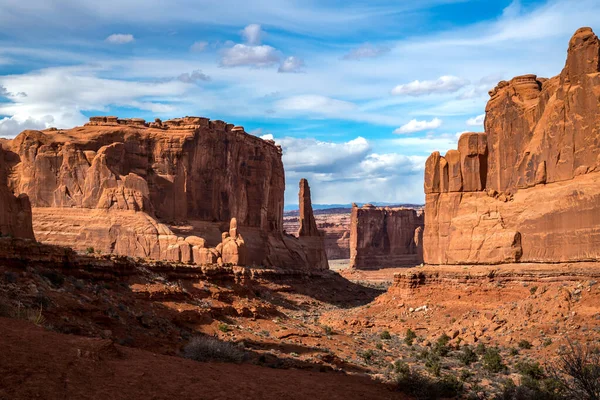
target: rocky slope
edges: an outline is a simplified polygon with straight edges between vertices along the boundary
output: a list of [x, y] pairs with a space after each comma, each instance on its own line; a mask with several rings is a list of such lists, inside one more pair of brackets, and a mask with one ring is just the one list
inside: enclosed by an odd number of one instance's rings
[[285, 235], [282, 230], [284, 175], [280, 148], [271, 142], [246, 134], [243, 129], [223, 122], [194, 117], [148, 123], [138, 119], [121, 120], [115, 117], [93, 117], [86, 126], [65, 130], [25, 131], [4, 145], [10, 152], [9, 186], [14, 192], [28, 194], [33, 208], [33, 221], [36, 238], [42, 242], [115, 254], [203, 264], [225, 259], [219, 247], [226, 239], [221, 233], [229, 230], [230, 219], [236, 218], [246, 255], [243, 260], [233, 259], [248, 265], [271, 265], [286, 268], [327, 268], [326, 261], [313, 266], [305, 254], [323, 252], [322, 243], [308, 236], [306, 240]]
[[490, 93], [491, 98], [486, 108], [485, 133], [465, 133], [460, 138], [457, 150], [449, 150], [443, 158], [437, 151], [427, 159], [425, 176], [426, 207], [425, 211], [424, 260], [430, 264], [492, 264], [516, 262], [562, 262], [600, 260], [600, 135], [598, 110], [600, 106], [600, 42], [590, 28], [580, 28], [570, 40], [566, 65], [560, 75], [550, 79], [527, 75], [501, 82]]

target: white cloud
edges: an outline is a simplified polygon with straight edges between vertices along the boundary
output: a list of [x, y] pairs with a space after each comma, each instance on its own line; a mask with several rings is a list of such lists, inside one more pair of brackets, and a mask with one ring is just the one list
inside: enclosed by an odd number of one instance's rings
[[131, 34], [112, 34], [106, 38], [106, 42], [113, 44], [125, 44], [133, 42], [135, 40], [133, 35]]
[[197, 41], [190, 46], [190, 51], [195, 52], [203, 52], [206, 48], [208, 46], [208, 42], [204, 41]]
[[268, 45], [250, 46], [243, 44], [235, 44], [234, 46], [223, 51], [221, 61], [221, 66], [227, 67], [246, 66], [250, 66], [262, 68], [274, 65], [280, 61], [280, 54], [276, 49]]
[[343, 59], [348, 60], [358, 60], [366, 58], [373, 58], [378, 57], [384, 54], [389, 52], [391, 49], [385, 46], [375, 46], [369, 43], [364, 44], [351, 50], [350, 52], [343, 56]]
[[194, 70], [191, 74], [189, 73], [184, 73], [178, 76], [177, 79], [182, 82], [187, 83], [195, 83], [199, 81], [210, 81], [210, 77], [202, 72], [201, 70]]
[[[314, 139], [306, 139], [287, 137], [275, 141], [282, 146], [283, 152], [283, 159], [285, 167], [291, 170], [298, 172], [329, 173], [336, 171], [344, 170], [349, 165], [360, 163], [367, 155], [371, 150], [369, 142], [361, 136], [344, 143], [325, 142]], [[271, 134], [270, 138], [274, 138]]]
[[414, 119], [399, 128], [395, 129], [393, 133], [398, 134], [402, 134], [418, 132], [426, 130], [439, 128], [442, 124], [442, 120], [438, 118], [434, 118], [430, 121], [421, 121]]
[[[299, 179], [307, 178], [311, 185], [313, 203], [323, 204], [380, 201], [396, 202], [400, 199], [405, 202], [423, 203], [422, 177], [426, 156], [408, 156], [396, 153], [374, 153], [370, 141], [361, 137], [345, 142], [326, 142], [313, 139], [305, 139], [286, 137], [275, 141], [283, 148], [283, 161], [286, 172], [286, 204], [297, 204], [297, 184]], [[272, 139], [273, 135], [263, 135], [264, 139]]]
[[294, 56], [290, 56], [285, 59], [281, 64], [277, 72], [283, 73], [294, 72], [302, 72], [304, 65], [304, 61], [299, 58]]
[[484, 122], [485, 118], [485, 114], [482, 114], [475, 117], [471, 118], [466, 121], [466, 124], [469, 126], [482, 126]]
[[261, 25], [257, 24], [250, 24], [243, 29], [241, 33], [245, 41], [248, 45], [255, 46], [261, 44], [262, 38], [264, 34], [261, 28]]
[[48, 115], [39, 119], [35, 119], [30, 117], [22, 120], [14, 117], [6, 117], [0, 120], [0, 137], [6, 137], [10, 138], [14, 137], [24, 130], [40, 130], [49, 128], [54, 121], [53, 117]]
[[340, 100], [318, 95], [299, 95], [280, 100], [275, 103], [277, 109], [288, 111], [307, 111], [322, 114], [338, 114], [350, 111], [356, 109], [356, 105], [350, 102]]
[[399, 95], [420, 96], [441, 93], [451, 93], [459, 90], [467, 85], [468, 81], [462, 79], [454, 76], [450, 76], [442, 76], [434, 81], [428, 80], [422, 81], [416, 80], [410, 83], [398, 85], [392, 89], [392, 95]]

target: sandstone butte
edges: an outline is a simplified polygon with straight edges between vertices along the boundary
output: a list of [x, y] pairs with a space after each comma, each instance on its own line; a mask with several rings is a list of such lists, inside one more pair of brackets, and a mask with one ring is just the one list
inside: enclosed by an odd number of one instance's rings
[[[283, 233], [284, 174], [281, 147], [246, 133], [243, 128], [204, 118], [192, 117], [148, 123], [140, 119], [119, 119], [115, 117], [92, 117], [87, 125], [67, 130], [24, 131], [11, 141], [2, 140], [0, 200], [2, 207], [0, 214], [1, 233], [30, 238], [34, 237], [42, 243], [72, 247], [95, 252], [180, 262], [200, 265], [217, 263], [222, 264], [269, 266], [302, 270], [322, 270], [328, 267], [321, 236], [316, 230], [308, 190], [300, 193], [307, 228], [299, 238]], [[16, 199], [11, 193], [21, 194]]]
[[424, 221], [422, 212], [413, 209], [403, 208], [377, 207], [369, 204], [359, 207], [353, 203], [351, 217], [350, 240], [350, 267], [357, 269], [375, 269], [389, 267], [413, 266], [422, 263], [422, 237]]
[[436, 151], [427, 159], [424, 184], [426, 197], [424, 241], [424, 259], [427, 264], [495, 264], [517, 262], [553, 263], [558, 262], [594, 261], [600, 260], [600, 41], [590, 28], [580, 28], [569, 42], [566, 65], [559, 75], [549, 79], [529, 75], [519, 76], [508, 82], [502, 81], [491, 91], [485, 114], [485, 133], [465, 133], [460, 137], [457, 150], [449, 150], [443, 157]]

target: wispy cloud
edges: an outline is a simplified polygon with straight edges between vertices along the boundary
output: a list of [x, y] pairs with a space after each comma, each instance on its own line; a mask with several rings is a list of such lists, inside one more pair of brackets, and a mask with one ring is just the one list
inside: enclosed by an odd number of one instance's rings
[[475, 117], [471, 118], [469, 118], [466, 122], [466, 124], [469, 126], [482, 126], [484, 122], [485, 116], [485, 114], [482, 114]]
[[393, 95], [399, 95], [420, 96], [441, 93], [453, 93], [465, 87], [469, 82], [466, 80], [453, 76], [443, 76], [434, 81], [430, 80], [421, 81], [416, 80], [407, 84], [402, 84], [395, 87], [391, 90]]
[[106, 42], [110, 43], [111, 44], [125, 44], [129, 43], [134, 42], [135, 38], [132, 34], [112, 34], [106, 38]]
[[257, 24], [250, 24], [243, 29], [241, 33], [247, 44], [253, 46], [261, 44], [262, 38], [264, 36], [264, 32], [262, 30], [261, 25]]
[[366, 58], [375, 58], [387, 53], [391, 51], [390, 47], [382, 45], [376, 46], [370, 43], [366, 43], [353, 49], [348, 53], [343, 56], [343, 59], [348, 60], [360, 60]]
[[402, 134], [413, 133], [433, 129], [439, 128], [442, 124], [442, 120], [438, 119], [439, 118], [435, 118], [430, 121], [425, 120], [421, 121], [414, 119], [410, 121], [404, 125], [394, 131], [395, 134]]
[[191, 73], [184, 73], [178, 76], [177, 79], [182, 82], [187, 83], [195, 83], [199, 81], [209, 81], [211, 80], [209, 76], [205, 74], [200, 70], [196, 70]]
[[303, 71], [305, 65], [303, 60], [299, 58], [294, 56], [290, 56], [285, 59], [281, 64], [278, 70], [278, 72], [282, 73], [286, 73], [290, 72], [295, 73]]
[[208, 44], [208, 42], [204, 41], [195, 41], [190, 47], [190, 51], [195, 52], [197, 53], [202, 52], [207, 48]]

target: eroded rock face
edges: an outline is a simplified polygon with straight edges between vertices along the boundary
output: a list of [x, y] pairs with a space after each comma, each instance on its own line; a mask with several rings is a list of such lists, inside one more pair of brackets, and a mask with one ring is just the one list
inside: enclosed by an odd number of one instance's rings
[[[269, 141], [246, 134], [243, 129], [224, 122], [192, 117], [148, 123], [140, 119], [119, 119], [115, 117], [93, 117], [86, 126], [65, 130], [25, 131], [12, 140], [5, 143], [13, 160], [8, 184], [13, 191], [28, 194], [33, 207], [34, 229], [41, 241], [58, 245], [71, 246], [81, 250], [92, 247], [101, 252], [199, 264], [222, 263], [272, 266], [299, 269], [315, 268], [302, 253], [305, 249], [299, 244], [288, 244], [282, 229], [285, 180], [280, 147]], [[236, 219], [228, 240], [223, 244], [221, 232], [227, 229], [232, 218]]]
[[[442, 158], [436, 151], [427, 161], [425, 175], [426, 209], [425, 213], [424, 260], [431, 264], [493, 264], [513, 262], [550, 262], [596, 260], [600, 259], [600, 190], [598, 186], [600, 165], [600, 42], [589, 27], [578, 30], [570, 41], [567, 62], [561, 74], [551, 79], [538, 78], [534, 75], [519, 76], [508, 82], [502, 81], [490, 93], [491, 97], [486, 108], [485, 133], [465, 133], [460, 137], [457, 151], [451, 150]], [[448, 168], [443, 168], [444, 157]]]
[[32, 225], [32, 214], [30, 201], [26, 194], [22, 194], [16, 196], [10, 191], [7, 185], [7, 170], [8, 165], [11, 161], [9, 154], [3, 150], [2, 144], [0, 144], [0, 236], [6, 236], [19, 237], [29, 239], [34, 239], [34, 235]]
[[299, 237], [306, 236], [319, 236], [320, 232], [318, 231], [312, 208], [311, 199], [310, 188], [306, 179], [301, 179], [299, 186], [299, 225], [298, 235]]
[[374, 269], [390, 267], [414, 266], [422, 262], [421, 253], [421, 231], [424, 223], [422, 213], [412, 209], [401, 208], [377, 207], [366, 205], [360, 208], [353, 204], [351, 222], [350, 245], [350, 267], [360, 269]]

